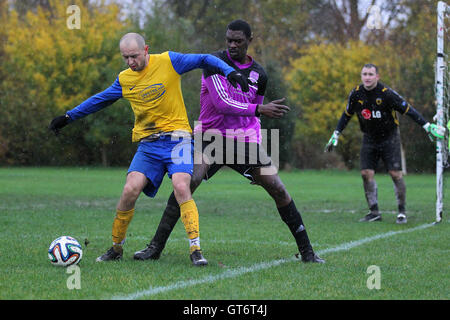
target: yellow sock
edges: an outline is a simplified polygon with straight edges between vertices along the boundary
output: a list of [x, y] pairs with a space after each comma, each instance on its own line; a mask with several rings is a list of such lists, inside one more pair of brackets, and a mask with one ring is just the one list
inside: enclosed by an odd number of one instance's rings
[[[190, 240], [194, 239], [199, 238], [199, 217], [198, 210], [195, 203], [193, 199], [192, 199], [180, 204], [180, 209], [181, 219], [184, 225], [187, 235]], [[198, 247], [197, 249], [199, 249], [199, 245]]]
[[132, 219], [134, 215], [134, 208], [132, 209], [127, 211], [123, 211], [117, 210], [116, 212], [116, 216], [113, 223], [112, 232], [112, 240], [114, 245], [122, 245], [124, 242], [126, 235], [126, 233], [128, 226]]

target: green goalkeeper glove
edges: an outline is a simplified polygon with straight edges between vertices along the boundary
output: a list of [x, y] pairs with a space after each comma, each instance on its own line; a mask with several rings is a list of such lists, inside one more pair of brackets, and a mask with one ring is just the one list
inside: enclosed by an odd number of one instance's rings
[[324, 151], [326, 152], [330, 152], [334, 149], [333, 148], [337, 146], [339, 137], [340, 136], [340, 132], [336, 130], [335, 130], [332, 135], [327, 144]]
[[434, 142], [435, 138], [440, 139], [444, 139], [445, 133], [445, 128], [442, 126], [434, 124], [430, 124], [428, 121], [423, 127], [426, 132], [427, 132], [429, 137], [432, 142], [433, 140]]

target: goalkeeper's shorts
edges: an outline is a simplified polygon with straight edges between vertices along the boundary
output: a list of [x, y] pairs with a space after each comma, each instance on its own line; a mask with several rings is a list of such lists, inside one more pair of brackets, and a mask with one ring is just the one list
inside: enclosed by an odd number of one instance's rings
[[206, 181], [210, 178], [219, 170], [224, 166], [228, 166], [239, 173], [246, 178], [253, 182], [254, 180], [252, 173], [253, 169], [258, 168], [268, 167], [272, 166], [272, 161], [265, 150], [258, 143], [250, 142], [239, 142], [235, 139], [225, 138], [224, 136], [223, 141], [222, 148], [216, 148], [217, 145], [213, 145], [214, 141], [202, 141], [202, 152], [207, 161], [210, 166], [204, 178]]
[[383, 161], [385, 168], [389, 171], [402, 171], [401, 146], [400, 135], [396, 129], [394, 132], [382, 140], [379, 141], [375, 140], [368, 135], [364, 133], [360, 156], [360, 166], [361, 170], [367, 169], [376, 170], [380, 159]]
[[160, 136], [156, 141], [141, 141], [138, 146], [137, 151], [128, 169], [128, 173], [135, 171], [143, 173], [148, 178], [149, 182], [143, 191], [147, 196], [152, 197], [156, 195], [166, 173], [167, 172], [170, 179], [173, 174], [181, 172], [190, 174], [192, 177], [193, 169], [193, 150], [194, 152], [193, 140], [189, 137], [180, 137], [175, 139], [170, 135]]

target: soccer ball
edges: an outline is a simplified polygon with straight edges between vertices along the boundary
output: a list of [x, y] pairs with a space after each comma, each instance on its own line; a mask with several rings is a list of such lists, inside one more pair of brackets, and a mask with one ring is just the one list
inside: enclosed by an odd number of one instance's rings
[[50, 261], [53, 265], [62, 266], [67, 266], [79, 263], [82, 257], [82, 247], [76, 239], [69, 236], [63, 236], [54, 240], [50, 245], [48, 251], [48, 257]]

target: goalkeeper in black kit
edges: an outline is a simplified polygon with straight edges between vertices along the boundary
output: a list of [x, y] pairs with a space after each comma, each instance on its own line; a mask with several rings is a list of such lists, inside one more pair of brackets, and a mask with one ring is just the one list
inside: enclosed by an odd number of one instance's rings
[[444, 138], [445, 128], [441, 126], [427, 122], [420, 113], [416, 110], [396, 92], [379, 81], [378, 67], [373, 64], [367, 64], [362, 67], [361, 76], [362, 83], [351, 91], [346, 108], [342, 115], [332, 136], [326, 146], [325, 151], [330, 151], [337, 145], [339, 137], [353, 115], [357, 115], [363, 136], [362, 145], [360, 153], [360, 167], [366, 199], [370, 210], [368, 214], [359, 221], [364, 222], [381, 221], [381, 215], [378, 208], [377, 185], [374, 177], [377, 164], [381, 157], [393, 181], [398, 207], [397, 224], [407, 223], [406, 210], [406, 186], [403, 178], [402, 169], [400, 135], [398, 129], [399, 125], [396, 112], [407, 115], [426, 130], [431, 140]]

